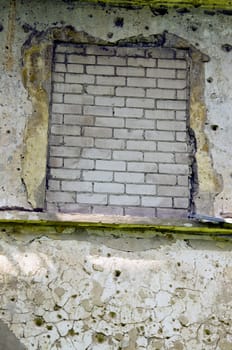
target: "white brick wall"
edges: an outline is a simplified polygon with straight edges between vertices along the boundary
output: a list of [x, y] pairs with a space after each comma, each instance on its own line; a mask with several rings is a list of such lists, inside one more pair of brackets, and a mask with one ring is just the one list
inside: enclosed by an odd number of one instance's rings
[[51, 118], [49, 141], [48, 174], [47, 207], [63, 211], [73, 211], [87, 213], [99, 213], [123, 215], [158, 216], [162, 217], [175, 215], [179, 217], [187, 216], [189, 205], [191, 168], [187, 132], [187, 101], [188, 96], [187, 81], [187, 65], [183, 51], [178, 54], [173, 50], [150, 48], [120, 47], [103, 47], [94, 45], [75, 47], [68, 45], [62, 45], [62, 50], [57, 46], [54, 59]]

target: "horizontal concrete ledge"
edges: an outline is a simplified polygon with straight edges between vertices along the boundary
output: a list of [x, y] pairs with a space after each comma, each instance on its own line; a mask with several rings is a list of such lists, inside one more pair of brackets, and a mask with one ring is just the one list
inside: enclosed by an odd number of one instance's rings
[[74, 233], [78, 234], [78, 230], [83, 232], [83, 228], [89, 234], [93, 234], [102, 236], [106, 235], [121, 236], [125, 234], [131, 236], [144, 238], [157, 236], [162, 237], [185, 239], [206, 239], [215, 240], [219, 239], [228, 240], [232, 240], [232, 224], [224, 222], [222, 218], [214, 222], [205, 222], [199, 219], [191, 220], [162, 219], [143, 217], [121, 216], [96, 215], [80, 214], [52, 213], [48, 213], [21, 211], [12, 211], [0, 211], [0, 228], [3, 232], [6, 227], [9, 233], [12, 232], [20, 234], [26, 233], [37, 234], [57, 234]]

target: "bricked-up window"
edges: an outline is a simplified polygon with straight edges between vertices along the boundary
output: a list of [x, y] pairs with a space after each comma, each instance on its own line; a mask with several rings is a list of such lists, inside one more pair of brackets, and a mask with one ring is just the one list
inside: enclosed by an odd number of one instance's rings
[[191, 155], [188, 144], [188, 71], [184, 51], [161, 48], [112, 47], [108, 46], [59, 44], [55, 49], [52, 79], [52, 99], [49, 144], [47, 204], [48, 210], [125, 215], [133, 215], [158, 217], [169, 216], [183, 217], [188, 215], [190, 200]]

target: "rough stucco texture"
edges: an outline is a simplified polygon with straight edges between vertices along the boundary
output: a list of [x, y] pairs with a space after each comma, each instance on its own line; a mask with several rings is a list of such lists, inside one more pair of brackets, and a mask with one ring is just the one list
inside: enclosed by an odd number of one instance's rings
[[128, 238], [118, 239], [89, 236], [89, 240], [83, 239], [87, 232], [82, 232], [78, 240], [71, 236], [61, 240], [54, 240], [46, 236], [21, 238], [15, 236], [10, 239], [2, 235], [0, 261], [1, 282], [0, 286], [1, 302], [0, 313], [2, 321], [8, 324], [10, 329], [27, 349], [101, 350], [106, 349], [149, 350], [160, 349], [229, 350], [232, 346], [231, 319], [231, 281], [232, 261], [230, 248], [226, 251], [212, 246], [199, 243], [179, 241], [168, 242], [156, 240]]

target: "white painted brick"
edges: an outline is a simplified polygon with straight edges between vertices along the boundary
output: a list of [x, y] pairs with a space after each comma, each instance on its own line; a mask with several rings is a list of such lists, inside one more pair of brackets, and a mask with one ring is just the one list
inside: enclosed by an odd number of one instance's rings
[[86, 87], [86, 91], [88, 94], [97, 95], [108, 95], [108, 96], [112, 95], [112, 96], [114, 95], [114, 91], [115, 87], [113, 86], [104, 86], [94, 85], [90, 85]]
[[156, 87], [156, 79], [146, 78], [142, 78], [142, 77], [140, 78], [127, 78], [127, 84], [128, 86], [141, 87]]
[[176, 153], [175, 155], [175, 159], [176, 163], [183, 164], [189, 164], [191, 163], [191, 159], [188, 153]]
[[120, 118], [116, 118], [102, 117], [96, 117], [95, 124], [97, 126], [114, 127], [112, 128], [116, 127], [121, 128], [119, 127], [124, 127], [124, 119]]
[[80, 155], [80, 148], [74, 147], [69, 147], [60, 146], [56, 147], [50, 147], [50, 154], [51, 156], [68, 157], [79, 157]]
[[144, 77], [145, 75], [145, 70], [144, 68], [122, 67], [117, 67], [116, 70], [116, 74], [119, 76], [134, 77], [132, 76], [140, 77], [140, 76]]
[[135, 216], [150, 217], [155, 217], [156, 210], [155, 208], [151, 208], [135, 207], [126, 207], [125, 210], [125, 215]]
[[112, 136], [112, 128], [96, 127], [84, 127], [82, 130], [84, 136], [88, 136], [105, 138], [111, 138]]
[[51, 116], [51, 120], [52, 124], [62, 124], [63, 122], [63, 115], [61, 114], [54, 114], [54, 112]]
[[126, 187], [126, 193], [130, 194], [151, 195], [155, 195], [156, 193], [156, 186], [154, 185], [147, 185], [127, 184]]
[[168, 100], [158, 100], [157, 103], [157, 108], [159, 109], [163, 109], [180, 110], [186, 110], [187, 104], [186, 106], [186, 101]]
[[91, 206], [83, 204], [84, 205], [82, 205], [75, 203], [76, 204], [64, 203], [66, 204], [59, 203], [59, 209], [61, 212], [65, 212], [69, 213], [72, 212], [77, 213], [81, 213], [86, 214], [91, 213]]
[[86, 54], [89, 55], [97, 55], [110, 56], [114, 56], [115, 54], [115, 48], [113, 47], [102, 46], [94, 45], [88, 45], [86, 48]]
[[65, 76], [65, 81], [66, 83], [85, 84], [93, 84], [95, 81], [95, 76], [93, 75], [82, 74], [78, 74], [66, 73]]
[[102, 97], [97, 96], [96, 98], [95, 96], [95, 104], [99, 106], [124, 106], [125, 102], [125, 99], [121, 97], [106, 97], [100, 96]]
[[123, 208], [118, 206], [98, 206], [100, 205], [93, 207], [93, 214], [97, 214], [112, 215], [123, 215]]
[[118, 47], [116, 53], [117, 56], [121, 56], [123, 57], [127, 56], [134, 57], [145, 57], [145, 50], [141, 48], [135, 47]]
[[165, 69], [153, 68], [149, 68], [148, 67], [146, 76], [150, 78], [175, 78], [176, 72], [174, 69]]
[[81, 113], [81, 111], [82, 107], [80, 105], [66, 104], [55, 104], [55, 102], [52, 106], [52, 112], [57, 113], [64, 114], [77, 114]]
[[48, 162], [50, 167], [54, 168], [58, 168], [63, 166], [63, 158], [51, 157], [49, 157], [49, 162]]
[[139, 130], [123, 129], [114, 129], [114, 136], [117, 140], [117, 138], [124, 139], [135, 139], [139, 140], [143, 139], [143, 130]]
[[133, 58], [129, 57], [128, 60], [128, 66], [143, 67], [156, 67], [156, 65], [157, 61], [155, 59], [145, 58]]
[[165, 130], [170, 131], [170, 130], [175, 131], [185, 131], [186, 129], [186, 123], [182, 121], [166, 121], [160, 120], [162, 121], [157, 121], [157, 129], [161, 130]]
[[63, 73], [53, 73], [52, 76], [53, 81], [59, 83], [60, 83], [64, 82], [65, 78], [65, 74]]
[[64, 145], [67, 146], [76, 146], [85, 147], [89, 147], [93, 146], [94, 142], [94, 139], [89, 137], [85, 137], [77, 136], [78, 137], [70, 136], [65, 136], [64, 139]]
[[63, 94], [55, 93], [53, 93], [52, 96], [52, 102], [55, 103], [62, 103], [63, 101]]
[[161, 89], [147, 89], [146, 97], [157, 99], [175, 99], [176, 97], [176, 92], [175, 90]]
[[189, 184], [189, 177], [184, 175], [183, 176], [179, 176], [177, 177], [178, 181], [178, 185], [183, 186], [188, 186]]
[[94, 116], [90, 116], [74, 115], [64, 115], [64, 124], [69, 125], [86, 125], [84, 126], [93, 125], [94, 123]]
[[158, 195], [164, 196], [183, 197], [188, 197], [189, 195], [189, 189], [188, 187], [180, 186], [159, 186], [158, 189]]
[[186, 142], [187, 138], [187, 133], [185, 132], [176, 132], [176, 141], [182, 142]]
[[109, 66], [113, 65], [118, 66], [125, 66], [126, 64], [126, 58], [124, 57], [119, 57], [113, 56], [115, 57], [99, 56], [101, 57], [97, 57], [97, 64], [101, 65], [105, 65]]
[[64, 63], [65, 61], [65, 54], [57, 53], [55, 55], [54, 61], [55, 59], [55, 62], [59, 62]]
[[187, 119], [187, 115], [186, 111], [177, 111], [175, 112], [176, 116], [176, 120], [186, 120]]
[[151, 48], [146, 51], [146, 56], [152, 58], [174, 58], [176, 54], [176, 50], [172, 49], [158, 47], [156, 48]]
[[177, 99], [182, 100], [187, 100], [188, 96], [187, 93], [188, 93], [187, 89], [183, 89], [185, 90], [178, 90], [177, 93]]
[[79, 55], [73, 55], [71, 54], [67, 56], [67, 59], [68, 63], [86, 64], [95, 64], [96, 62], [95, 56]]
[[174, 207], [177, 208], [182, 208], [187, 209], [189, 206], [189, 199], [187, 198], [174, 198]]
[[175, 139], [175, 133], [170, 131], [155, 131], [147, 130], [149, 131], [145, 131], [145, 139], [148, 140], [168, 141], [174, 141]]
[[53, 180], [49, 180], [48, 183], [48, 190], [51, 191], [59, 191], [60, 189], [60, 181]]
[[184, 60], [179, 60], [171, 59], [173, 60], [167, 59], [158, 59], [158, 67], [163, 68], [167, 68], [172, 69], [170, 68], [177, 69], [186, 69], [187, 65], [186, 61]]
[[127, 169], [128, 171], [139, 172], [149, 173], [153, 172], [157, 172], [157, 165], [153, 163], [149, 163], [135, 162], [128, 162]]
[[64, 168], [81, 169], [90, 169], [88, 170], [94, 169], [94, 161], [89, 159], [67, 158], [69, 159], [64, 159]]
[[106, 181], [110, 181], [110, 183], [113, 179], [113, 172], [107, 171], [89, 171], [85, 170], [82, 172], [83, 180], [92, 181], [101, 181], [99, 182]]
[[98, 148], [115, 149], [124, 149], [125, 147], [125, 142], [124, 140], [104, 139], [96, 139], [95, 142], [95, 146]]
[[172, 199], [167, 197], [160, 197], [149, 196], [145, 197], [142, 197], [142, 205], [146, 207], [146, 206], [151, 207], [172, 207]]
[[82, 156], [83, 158], [98, 159], [111, 159], [111, 150], [98, 149], [94, 148], [87, 148], [82, 150]]
[[97, 76], [96, 81], [98, 86], [99, 85], [108, 85], [113, 86], [111, 85], [118, 86], [125, 86], [126, 84], [126, 78], [124, 77], [117, 77], [113, 76], [111, 77]]
[[107, 195], [105, 194], [90, 194], [86, 193], [84, 194], [78, 193], [77, 196], [77, 202], [82, 204], [92, 204], [90, 205], [97, 204], [107, 204]]
[[122, 117], [131, 118], [129, 117], [137, 118], [141, 118], [143, 115], [143, 109], [135, 108], [119, 108], [115, 107], [114, 110], [114, 114], [117, 118], [117, 116]]
[[74, 203], [75, 201], [75, 193], [68, 192], [70, 193], [62, 192], [58, 192], [52, 191], [47, 193], [47, 197], [46, 197], [48, 202], [63, 202]]
[[92, 190], [92, 184], [91, 182], [71, 181], [62, 181], [61, 184], [62, 190], [65, 191], [70, 191], [75, 192], [73, 191], [82, 192], [91, 192]]
[[185, 143], [177, 142], [160, 142], [162, 141], [158, 142], [158, 151], [169, 152], [187, 152], [187, 145]]
[[151, 184], [164, 185], [175, 185], [176, 183], [176, 176], [172, 175], [156, 174], [147, 174], [146, 177], [146, 182]]
[[84, 71], [84, 66], [80, 64], [68, 64], [67, 67], [67, 71], [70, 73], [83, 73]]
[[121, 194], [119, 193], [124, 193], [124, 184], [108, 183], [95, 183], [94, 186], [94, 192], [107, 193], [116, 193]]
[[80, 178], [80, 170], [62, 169], [51, 169], [50, 173], [52, 178], [57, 179], [71, 179], [75, 180]]
[[177, 79], [186, 79], [187, 75], [187, 71], [185, 70], [177, 70]]
[[113, 151], [113, 159], [120, 160], [124, 160], [129, 161], [127, 160], [142, 161], [143, 159], [143, 154], [142, 152], [134, 151], [129, 151], [123, 150], [125, 151]]
[[162, 218], [187, 218], [188, 216], [188, 212], [185, 210], [181, 209], [173, 209], [161, 208], [157, 208], [157, 217]]
[[65, 94], [64, 97], [64, 102], [67, 103], [75, 104], [88, 105], [92, 105], [94, 102], [94, 98], [93, 96], [85, 95], [69, 94]]
[[146, 120], [140, 119], [142, 120], [137, 119], [133, 119], [131, 118], [126, 120], [126, 128], [137, 129], [154, 129], [154, 127], [155, 125], [153, 120]]
[[114, 75], [115, 73], [115, 68], [112, 66], [100, 66], [94, 65], [96, 66], [86, 66], [86, 70], [87, 74], [102, 75]]
[[80, 135], [80, 128], [79, 126], [63, 125], [52, 125], [51, 128], [51, 133], [57, 135]]
[[63, 145], [63, 136], [54, 135], [50, 135], [49, 140], [49, 145], [55, 145], [53, 146]]
[[140, 200], [139, 196], [135, 196], [131, 195], [132, 196], [126, 195], [110, 195], [109, 198], [109, 203], [112, 205], [138, 205], [140, 204]]
[[128, 107], [132, 107], [149, 108], [154, 108], [154, 99], [138, 98], [127, 98], [126, 102], [126, 106]]
[[113, 115], [113, 111], [112, 107], [106, 106], [84, 106], [84, 114], [87, 115], [104, 116], [111, 116]]
[[144, 183], [144, 174], [140, 173], [124, 172], [116, 172], [114, 175], [115, 180], [116, 182], [125, 183]]
[[156, 85], [160, 88], [171, 89], [182, 89], [186, 88], [187, 82], [186, 84], [186, 80], [168, 79], [158, 79], [158, 84]]
[[170, 152], [171, 153], [163, 152], [144, 152], [144, 161], [148, 162], [152, 162], [171, 163], [175, 161], [174, 156], [174, 154]]
[[70, 44], [67, 43], [63, 44], [59, 44], [56, 48], [56, 52], [59, 52], [68, 54], [72, 53], [79, 54], [83, 54], [85, 52], [85, 48], [78, 46], [74, 44]]
[[154, 141], [127, 141], [127, 149], [130, 150], [134, 150], [155, 151], [156, 149], [156, 142]]
[[76, 84], [58, 83], [54, 83], [54, 89], [53, 87], [54, 92], [65, 93], [81, 93], [83, 88], [84, 87], [80, 84]]
[[161, 173], [172, 174], [176, 174], [185, 175], [189, 174], [189, 166], [187, 165], [181, 164], [159, 164], [159, 172]]
[[126, 170], [126, 162], [121, 161], [107, 160], [96, 160], [96, 169], [99, 170], [107, 170], [118, 171], [122, 171]]
[[144, 97], [145, 95], [145, 89], [141, 88], [131, 87], [119, 87], [117, 88], [116, 89], [116, 96], [137, 97]]
[[150, 119], [158, 119], [167, 120], [171, 120], [175, 118], [175, 112], [170, 110], [145, 110], [145, 118]]

